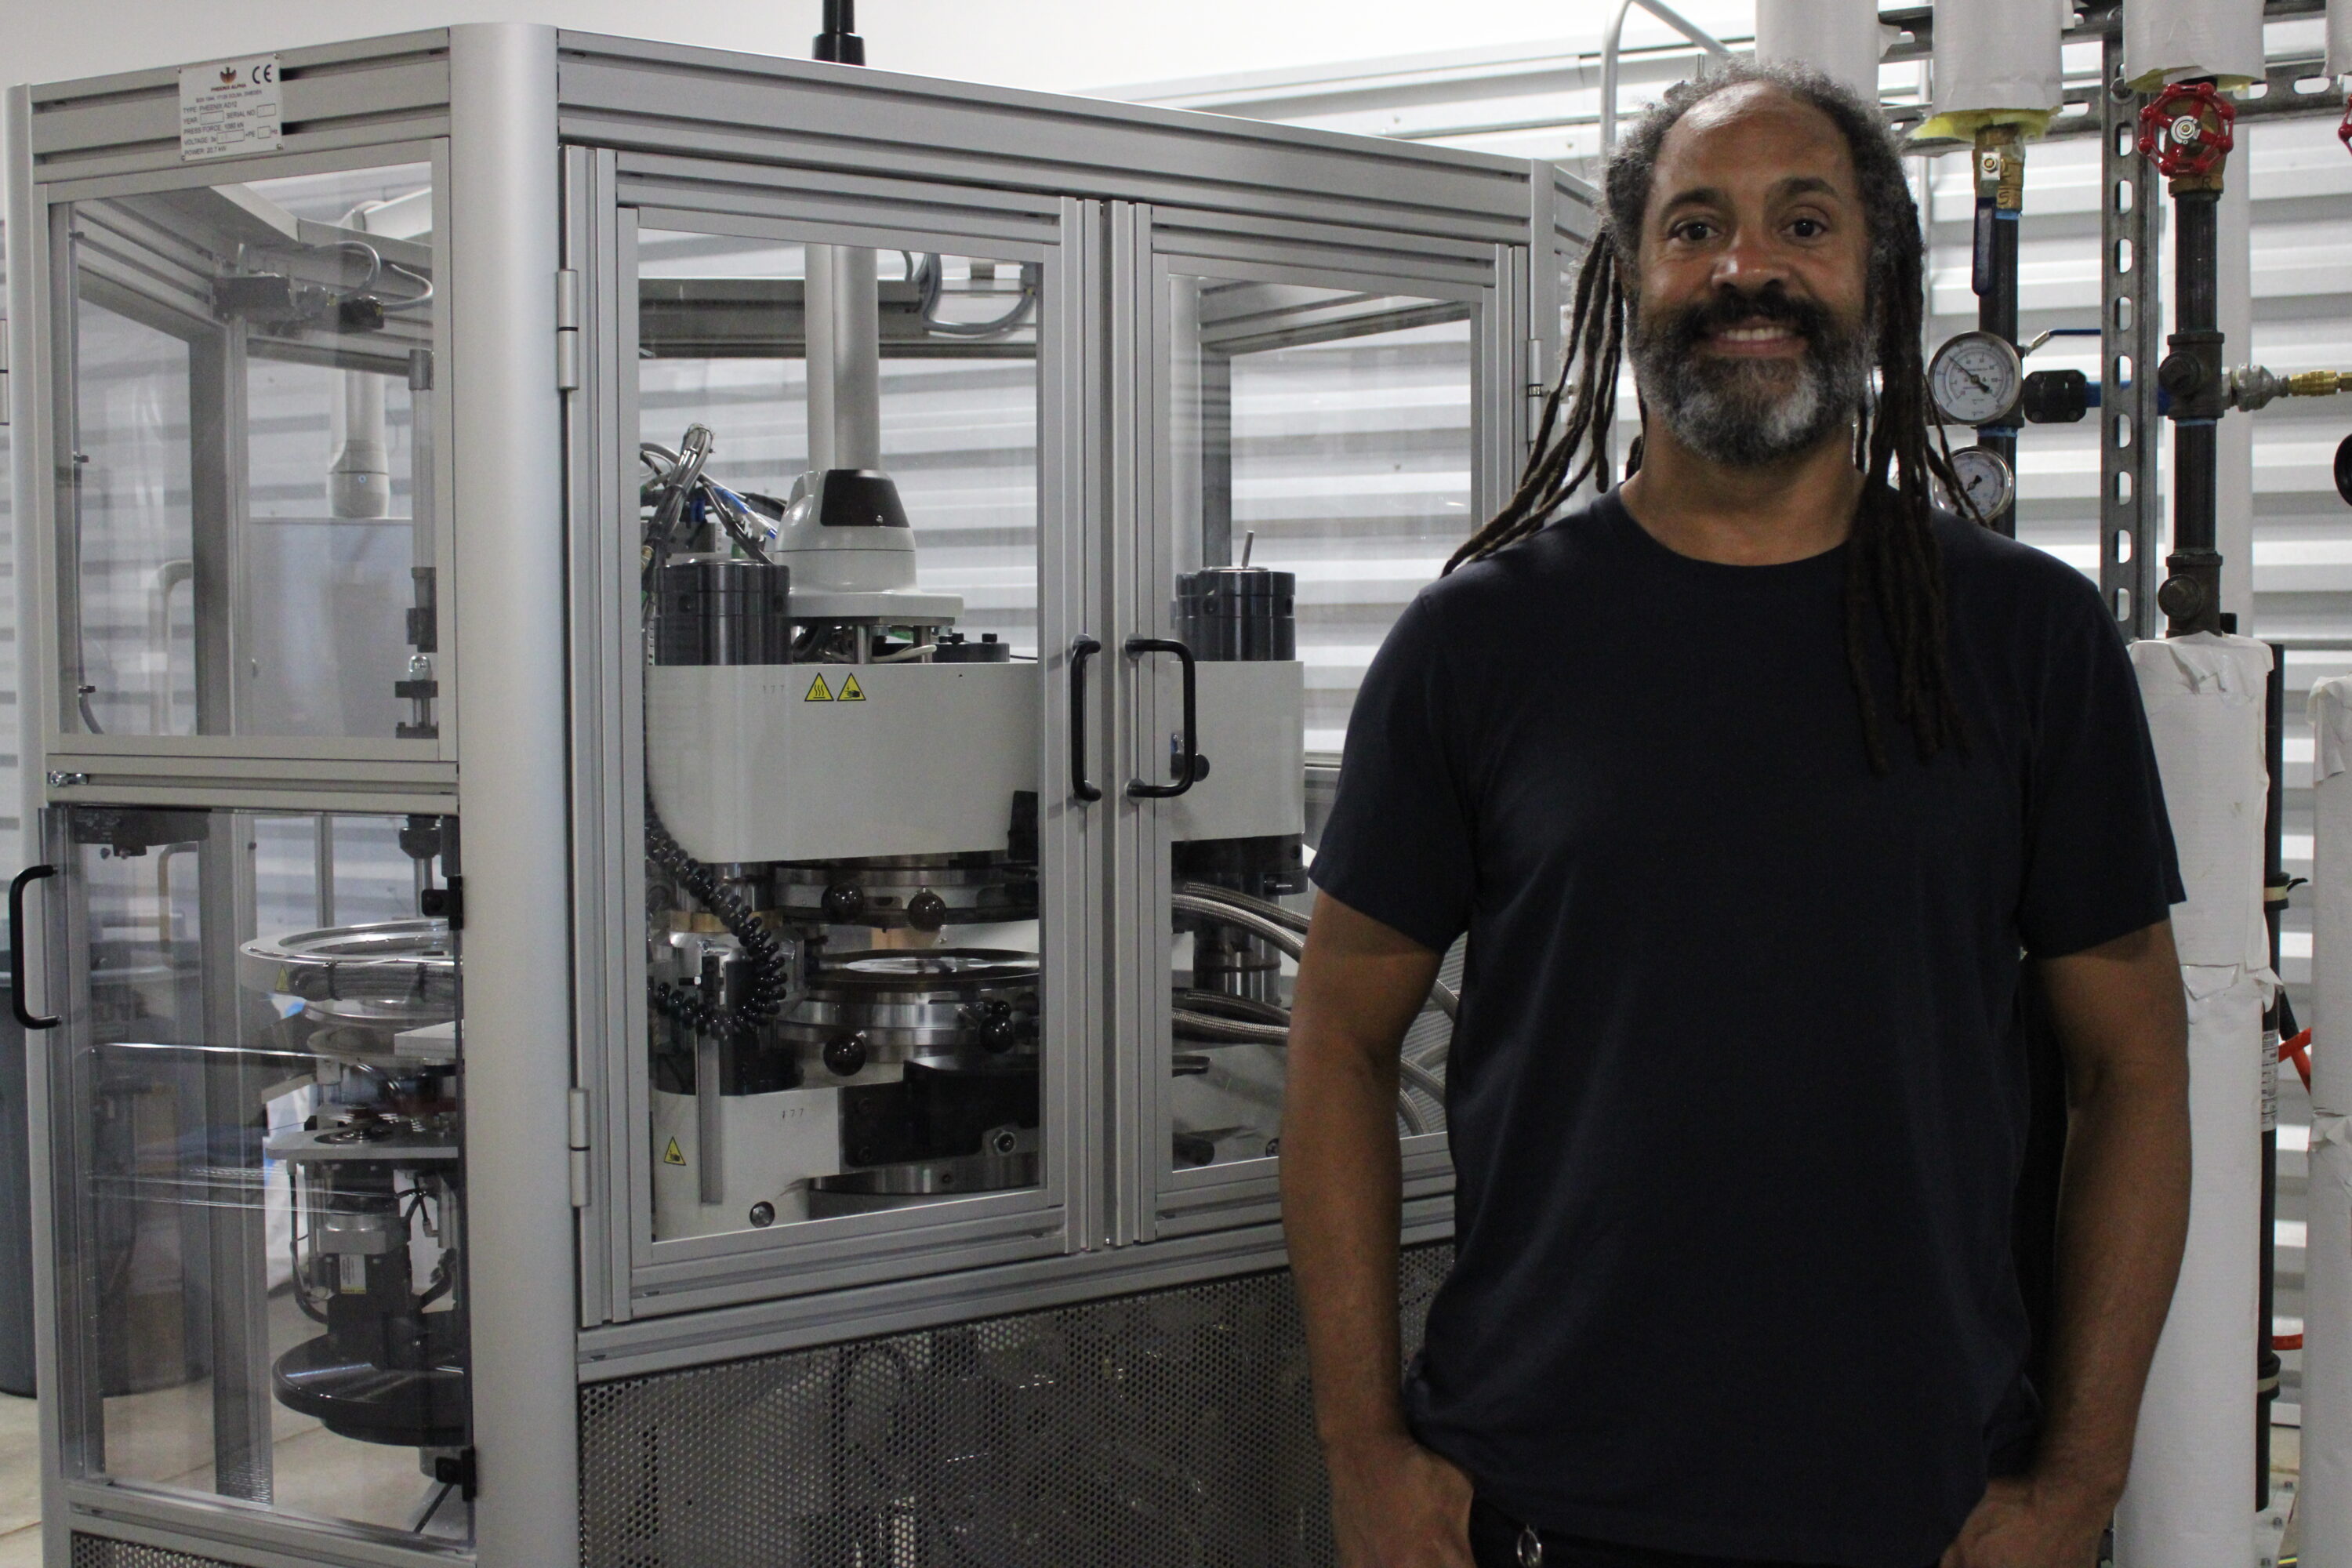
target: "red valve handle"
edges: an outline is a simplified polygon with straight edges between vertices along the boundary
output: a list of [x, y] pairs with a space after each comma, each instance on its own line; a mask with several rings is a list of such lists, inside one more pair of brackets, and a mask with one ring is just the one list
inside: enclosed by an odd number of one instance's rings
[[2336, 132], [2338, 140], [2346, 145], [2348, 151], [2352, 151], [2352, 104], [2347, 104], [2347, 110], [2343, 122], [2339, 124]]
[[2137, 148], [2143, 155], [2154, 155], [2159, 173], [2168, 179], [2210, 174], [2233, 147], [2234, 106], [2208, 82], [2178, 82], [2167, 86], [2141, 110]]

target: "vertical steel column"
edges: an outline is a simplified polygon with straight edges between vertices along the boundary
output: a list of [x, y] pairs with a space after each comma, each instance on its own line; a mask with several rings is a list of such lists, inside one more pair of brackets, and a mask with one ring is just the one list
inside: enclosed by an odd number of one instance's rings
[[2139, 95], [2123, 84], [2123, 41], [2119, 26], [2104, 39], [2102, 111], [2102, 280], [2100, 579], [2103, 595], [2126, 637], [2147, 637], [2156, 630], [2152, 575], [2160, 537], [2158, 388], [2152, 368], [2158, 361], [2161, 319], [2158, 247], [2162, 214], [2154, 166], [2136, 150]]
[[456, 580], [443, 600], [454, 605], [461, 710], [459, 812], [467, 848], [462, 1041], [473, 1422], [478, 1465], [478, 1551], [482, 1568], [573, 1568], [578, 1559], [574, 1245], [566, 1108], [572, 1081], [565, 701], [565, 531], [561, 410], [555, 374], [555, 307], [561, 231], [555, 30], [540, 25], [472, 24], [451, 28], [450, 292], [452, 338], [463, 350], [449, 379], [459, 440], [454, 457]]
[[[248, 1190], [207, 1172], [203, 1279], [208, 1292], [215, 1491], [262, 1503], [272, 1500], [274, 1459], [267, 1222], [260, 1179], [267, 1113], [261, 1092], [277, 1075], [241, 1057], [216, 1057], [205, 1052], [191, 1064], [200, 1089], [205, 1165], [253, 1173], [254, 1185]], [[216, 812], [186, 817], [206, 829], [197, 851], [201, 1032], [194, 1044], [231, 1047], [244, 1043], [244, 994], [236, 975], [238, 944], [252, 931], [248, 847], [252, 818], [242, 813]], [[170, 847], [151, 849], [160, 871]]]
[[[1971, 285], [1979, 299], [1979, 328], [2016, 346], [2018, 331], [2018, 247], [2024, 153], [2017, 125], [1987, 127], [1977, 134], [1974, 159], [1976, 201]], [[2015, 473], [2019, 414], [2012, 412], [2004, 424], [1978, 427], [1976, 444], [2001, 458]], [[2017, 531], [2013, 500], [1984, 521], [1993, 531], [2012, 538]]]

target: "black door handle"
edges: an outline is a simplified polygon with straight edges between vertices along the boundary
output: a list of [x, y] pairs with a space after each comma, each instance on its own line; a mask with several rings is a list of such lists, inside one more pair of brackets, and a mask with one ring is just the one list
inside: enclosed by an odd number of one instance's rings
[[1182, 722], [1176, 768], [1178, 781], [1171, 784], [1154, 784], [1139, 778], [1130, 780], [1125, 791], [1130, 799], [1161, 799], [1183, 795], [1192, 786], [1199, 772], [1196, 702], [1196, 658], [1181, 640], [1132, 637], [1124, 643], [1124, 652], [1131, 658], [1160, 652], [1175, 655], [1181, 664]]
[[1081, 634], [1073, 640], [1069, 652], [1070, 681], [1069, 702], [1069, 760], [1071, 794], [1081, 802], [1093, 803], [1102, 799], [1102, 791], [1087, 778], [1086, 699], [1086, 661], [1101, 651], [1102, 645], [1092, 637]]
[[26, 1004], [26, 945], [24, 929], [25, 890], [31, 882], [58, 876], [58, 867], [42, 863], [24, 868], [11, 882], [8, 897], [10, 954], [10, 996], [12, 1010], [17, 1022], [27, 1030], [45, 1030], [57, 1027], [60, 1021], [57, 1016], [41, 1016], [29, 1012]]

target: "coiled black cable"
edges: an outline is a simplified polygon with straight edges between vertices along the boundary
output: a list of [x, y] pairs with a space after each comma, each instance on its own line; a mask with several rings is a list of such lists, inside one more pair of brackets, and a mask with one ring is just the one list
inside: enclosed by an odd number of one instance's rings
[[717, 1005], [684, 986], [652, 982], [649, 1001], [656, 1011], [694, 1032], [743, 1037], [775, 1021], [789, 993], [791, 977], [784, 950], [754, 912], [719, 881], [709, 867], [695, 859], [670, 836], [649, 800], [646, 806], [646, 841], [648, 857], [719, 920], [737, 942], [751, 966], [751, 982], [743, 1002], [734, 1009]]

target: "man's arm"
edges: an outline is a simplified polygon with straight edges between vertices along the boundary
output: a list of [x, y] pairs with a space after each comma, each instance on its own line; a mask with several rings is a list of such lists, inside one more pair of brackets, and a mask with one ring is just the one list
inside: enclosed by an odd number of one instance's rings
[[1404, 1424], [1400, 1396], [1397, 1282], [1401, 1177], [1396, 1120], [1401, 1042], [1428, 996], [1441, 956], [1325, 894], [1319, 897], [1297, 975], [1290, 1034], [1281, 1155], [1281, 1180], [1290, 1259], [1305, 1314], [1318, 1426], [1332, 1482], [1334, 1521], [1342, 1568], [1471, 1568], [1465, 1531], [1471, 1488], [1458, 1469], [1414, 1443]]
[[1995, 1483], [1945, 1559], [1946, 1568], [2032, 1568], [2050, 1563], [2087, 1565], [2126, 1482], [2142, 1388], [2172, 1296], [2188, 1226], [2190, 1163], [2185, 1003], [2170, 926], [2161, 922], [2088, 951], [2039, 963], [2040, 974], [2065, 1053], [2071, 1116], [2059, 1209], [2057, 1305], [2044, 1420], [2033, 1470], [2019, 1480]]

